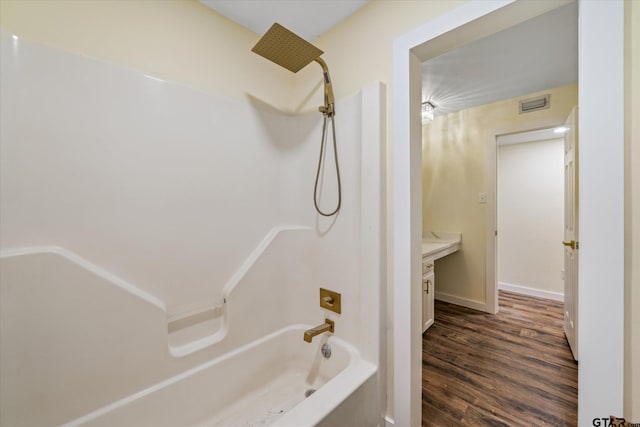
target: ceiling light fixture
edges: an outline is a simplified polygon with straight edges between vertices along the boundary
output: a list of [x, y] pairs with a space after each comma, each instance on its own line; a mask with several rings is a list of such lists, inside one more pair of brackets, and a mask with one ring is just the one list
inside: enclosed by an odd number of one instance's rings
[[422, 103], [422, 120], [423, 122], [428, 121], [432, 121], [434, 118], [434, 111], [436, 107], [434, 104], [429, 101], [427, 101]]
[[556, 133], [564, 133], [570, 129], [564, 126], [559, 126], [561, 127], [554, 128], [553, 132]]

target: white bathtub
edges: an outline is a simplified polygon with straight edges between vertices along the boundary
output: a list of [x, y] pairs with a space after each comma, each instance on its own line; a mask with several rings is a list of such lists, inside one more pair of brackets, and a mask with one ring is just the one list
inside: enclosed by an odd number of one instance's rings
[[[156, 427], [253, 426], [285, 426], [300, 427], [317, 425], [377, 373], [374, 365], [362, 359], [354, 347], [338, 338], [324, 334], [315, 338], [311, 345], [303, 341], [303, 332], [310, 325], [294, 325], [280, 330], [252, 343], [101, 408], [65, 424], [64, 427], [81, 426], [135, 427], [150, 426]], [[324, 358], [320, 350], [323, 343], [328, 343], [332, 351], [330, 358]], [[308, 397], [304, 397], [310, 389], [317, 390]], [[343, 420], [347, 426], [354, 421]]]

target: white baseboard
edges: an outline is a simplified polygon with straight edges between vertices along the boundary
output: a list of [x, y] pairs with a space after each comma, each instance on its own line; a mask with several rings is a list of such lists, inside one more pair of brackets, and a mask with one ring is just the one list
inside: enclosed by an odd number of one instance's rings
[[385, 423], [385, 427], [392, 427], [396, 424], [395, 423], [394, 419], [390, 418], [388, 416], [384, 418]]
[[498, 288], [501, 290], [530, 296], [548, 299], [558, 301], [564, 301], [564, 294], [562, 293], [543, 290], [502, 282], [498, 282]]
[[436, 291], [435, 295], [435, 299], [449, 303], [465, 307], [481, 311], [488, 312], [486, 303], [474, 300], [464, 298]]

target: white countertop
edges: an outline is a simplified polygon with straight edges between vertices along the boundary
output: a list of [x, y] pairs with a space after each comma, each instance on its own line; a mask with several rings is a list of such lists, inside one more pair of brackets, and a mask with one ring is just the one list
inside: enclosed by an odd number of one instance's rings
[[456, 233], [432, 232], [428, 231], [423, 233], [422, 248], [422, 254], [423, 258], [430, 258], [436, 260], [459, 250], [461, 246], [461, 233]]

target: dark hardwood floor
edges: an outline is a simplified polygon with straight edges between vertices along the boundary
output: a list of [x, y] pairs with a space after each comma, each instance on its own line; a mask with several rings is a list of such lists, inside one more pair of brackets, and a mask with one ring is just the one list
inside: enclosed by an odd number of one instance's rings
[[500, 291], [500, 313], [493, 315], [438, 301], [435, 306], [435, 322], [423, 336], [422, 426], [577, 426], [577, 364], [573, 359], [563, 331], [563, 312], [562, 303]]

